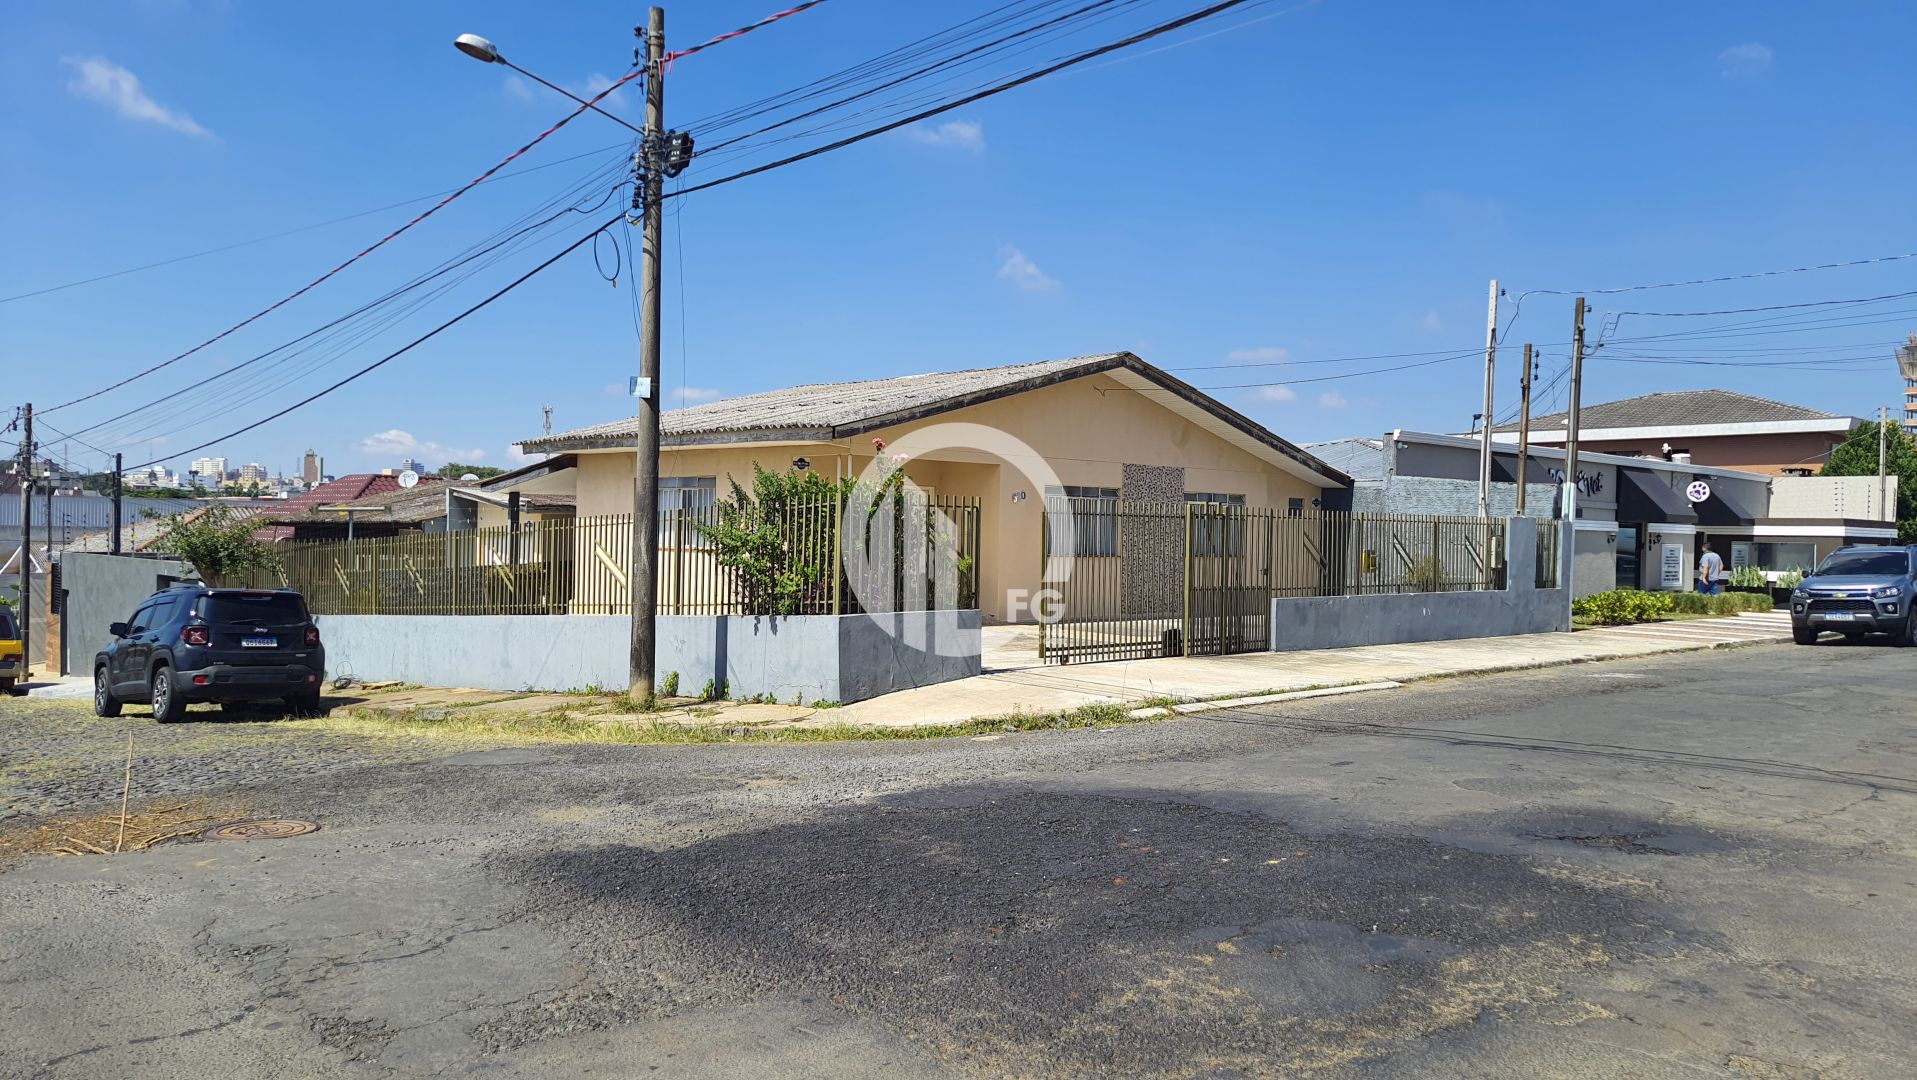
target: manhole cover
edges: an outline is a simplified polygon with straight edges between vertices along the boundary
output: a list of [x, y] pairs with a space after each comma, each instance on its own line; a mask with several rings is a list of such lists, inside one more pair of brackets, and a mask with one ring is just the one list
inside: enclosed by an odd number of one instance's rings
[[213, 828], [202, 835], [208, 840], [235, 840], [280, 839], [308, 834], [319, 830], [319, 825], [315, 822], [290, 819], [258, 819], [231, 823]]

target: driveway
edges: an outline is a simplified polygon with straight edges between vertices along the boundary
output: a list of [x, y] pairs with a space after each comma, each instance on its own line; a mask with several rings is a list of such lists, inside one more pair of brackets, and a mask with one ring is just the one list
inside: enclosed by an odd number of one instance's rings
[[[40, 802], [6, 826], [36, 825], [46, 806], [116, 806], [126, 727], [176, 768], [168, 792], [321, 822], [319, 833], [278, 841], [170, 843], [133, 856], [13, 859], [0, 874], [0, 1076], [43, 1076], [1189, 1076], [1838, 1078], [1908, 1075], [1917, 1059], [1917, 878], [1917, 663], [1889, 647], [1756, 647], [1416, 685], [1396, 691], [1124, 727], [940, 742], [656, 747], [463, 745], [277, 733], [272, 725], [97, 723], [58, 703], [0, 703], [7, 734], [37, 748], [36, 765], [3, 781]], [[60, 746], [100, 746], [84, 768]]]

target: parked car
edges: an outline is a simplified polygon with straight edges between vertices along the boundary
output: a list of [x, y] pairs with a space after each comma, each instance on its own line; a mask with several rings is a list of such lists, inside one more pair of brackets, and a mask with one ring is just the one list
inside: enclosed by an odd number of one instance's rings
[[1912, 619], [1911, 606], [1917, 595], [1917, 545], [1905, 547], [1859, 546], [1835, 550], [1791, 592], [1790, 605], [1794, 640], [1801, 645], [1815, 644], [1821, 631], [1838, 631], [1852, 641], [1872, 632], [1891, 634], [1900, 645], [1917, 645], [1917, 619]]
[[311, 714], [318, 711], [325, 656], [319, 632], [300, 593], [289, 590], [223, 589], [188, 583], [152, 595], [124, 622], [109, 627], [115, 640], [94, 657], [95, 712], [102, 717], [118, 716], [124, 703], [149, 703], [158, 722], [178, 722], [191, 702], [237, 703], [280, 698], [294, 713]]
[[0, 694], [11, 693], [17, 681], [25, 678], [25, 661], [20, 629], [11, 608], [0, 606]]

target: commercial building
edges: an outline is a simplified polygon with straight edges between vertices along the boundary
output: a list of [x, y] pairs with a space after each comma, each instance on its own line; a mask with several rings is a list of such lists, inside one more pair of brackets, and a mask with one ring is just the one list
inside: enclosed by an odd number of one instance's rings
[[310, 448], [303, 454], [300, 479], [307, 487], [316, 486], [324, 481], [324, 464], [323, 457]]
[[217, 484], [225, 479], [228, 466], [226, 457], [202, 457], [194, 460], [190, 465], [189, 474], [209, 480]]
[[[1572, 584], [1579, 596], [1623, 586], [1655, 590], [1689, 590], [1700, 543], [1708, 541], [1729, 567], [1752, 565], [1773, 575], [1811, 566], [1839, 545], [1895, 542], [1895, 478], [1790, 476], [1580, 450]], [[1359, 512], [1472, 515], [1478, 512], [1479, 439], [1398, 430], [1376, 439], [1348, 439], [1306, 447], [1353, 478], [1352, 507]], [[1523, 465], [1526, 516], [1559, 517], [1565, 452], [1549, 446], [1532, 449]], [[1493, 457], [1493, 514], [1514, 512], [1520, 468], [1515, 446], [1496, 441]]]
[[[1624, 400], [1586, 405], [1580, 409], [1580, 450], [1781, 475], [1813, 475], [1862, 420], [1721, 389], [1651, 393]], [[1532, 446], [1562, 447], [1568, 439], [1568, 411], [1533, 418], [1529, 429]], [[1494, 427], [1494, 440], [1516, 443], [1518, 424]]]

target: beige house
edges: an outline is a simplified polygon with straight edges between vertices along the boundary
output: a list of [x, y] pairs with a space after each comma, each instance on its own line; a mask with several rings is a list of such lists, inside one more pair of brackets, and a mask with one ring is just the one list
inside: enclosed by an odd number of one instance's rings
[[[749, 487], [755, 463], [773, 472], [806, 467], [831, 476], [859, 475], [880, 454], [907, 454], [902, 468], [911, 482], [940, 496], [978, 500], [981, 510], [979, 544], [980, 608], [988, 621], [1025, 621], [1023, 599], [1041, 587], [1042, 513], [1046, 496], [1157, 502], [1204, 501], [1299, 512], [1349, 508], [1350, 480], [1342, 473], [1217, 400], [1127, 352], [1052, 361], [857, 382], [806, 385], [666, 412], [662, 415], [661, 507], [700, 507], [729, 492], [731, 480]], [[581, 519], [632, 512], [636, 420], [623, 420], [522, 442], [523, 450], [571, 456], [576, 512]]]

